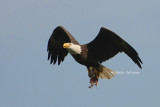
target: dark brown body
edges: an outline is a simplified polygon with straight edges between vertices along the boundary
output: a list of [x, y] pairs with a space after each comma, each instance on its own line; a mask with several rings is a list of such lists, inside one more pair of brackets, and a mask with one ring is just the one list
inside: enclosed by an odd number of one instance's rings
[[98, 61], [94, 55], [94, 53], [89, 53], [89, 51], [87, 50], [91, 49], [86, 46], [88, 45], [80, 45], [82, 50], [81, 54], [79, 55], [72, 55], [75, 60], [79, 63], [86, 66], [87, 68], [90, 67], [98, 68], [99, 66], [99, 65]]

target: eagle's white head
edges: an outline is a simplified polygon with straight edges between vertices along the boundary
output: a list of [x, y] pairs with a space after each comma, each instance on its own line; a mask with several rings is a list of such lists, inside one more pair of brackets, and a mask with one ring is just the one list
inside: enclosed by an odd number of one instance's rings
[[63, 46], [63, 48], [66, 48], [69, 52], [69, 53], [74, 55], [75, 54], [81, 54], [81, 52], [82, 50], [80, 45], [78, 45], [71, 43], [64, 43]]

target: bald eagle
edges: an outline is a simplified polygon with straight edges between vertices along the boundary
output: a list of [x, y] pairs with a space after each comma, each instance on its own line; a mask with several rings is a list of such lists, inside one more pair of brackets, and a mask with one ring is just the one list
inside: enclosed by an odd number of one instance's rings
[[99, 78], [104, 79], [110, 79], [115, 76], [116, 72], [107, 68], [101, 64], [103, 62], [111, 58], [120, 52], [124, 52], [126, 54], [141, 68], [143, 68], [141, 66], [142, 62], [137, 53], [136, 50], [120, 37], [117, 34], [106, 28], [102, 27], [101, 28], [96, 38], [92, 41], [87, 44], [80, 45], [72, 35], [62, 26], [57, 26], [59, 27], [56, 27], [48, 41], [48, 50], [47, 48], [48, 54], [48, 61], [50, 58], [50, 64], [55, 64], [57, 61], [58, 59], [58, 65], [60, 65], [61, 61], [62, 63], [69, 52], [75, 60], [79, 63], [87, 67], [88, 73], [89, 78], [90, 76], [90, 82], [91, 86], [89, 86], [89, 88], [93, 87], [95, 84], [97, 87], [98, 83], [98, 80]]

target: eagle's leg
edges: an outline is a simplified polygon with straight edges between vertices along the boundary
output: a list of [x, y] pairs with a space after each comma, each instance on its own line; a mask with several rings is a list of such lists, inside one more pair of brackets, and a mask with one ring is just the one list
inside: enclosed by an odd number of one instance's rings
[[94, 68], [93, 67], [89, 67], [88, 70], [88, 75], [90, 78], [90, 82], [91, 86], [88, 87], [91, 88], [95, 85], [98, 86], [98, 81], [99, 75], [98, 71]]

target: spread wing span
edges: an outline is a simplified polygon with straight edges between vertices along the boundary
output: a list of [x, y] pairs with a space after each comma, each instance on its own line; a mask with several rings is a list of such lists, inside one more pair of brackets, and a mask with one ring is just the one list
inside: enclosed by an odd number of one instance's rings
[[93, 53], [94, 53], [94, 55], [100, 63], [109, 59], [116, 55], [117, 53], [122, 52], [126, 53], [137, 65], [141, 68], [142, 61], [141, 60], [138, 55], [138, 54], [135, 49], [131, 46], [125, 41], [123, 39], [113, 32], [103, 27], [102, 27], [99, 32], [96, 38], [92, 41], [90, 43], [86, 44], [89, 50], [88, 49], [88, 53], [89, 51]]
[[63, 49], [63, 44], [66, 43], [80, 44], [76, 41], [76, 40], [64, 27], [60, 26], [58, 26], [53, 32], [48, 42], [48, 49], [47, 47], [48, 55], [48, 61], [51, 57], [50, 63], [52, 64], [54, 60], [54, 65], [57, 61], [58, 58], [58, 66], [64, 59], [66, 55], [67, 57], [68, 52], [64, 47]]

